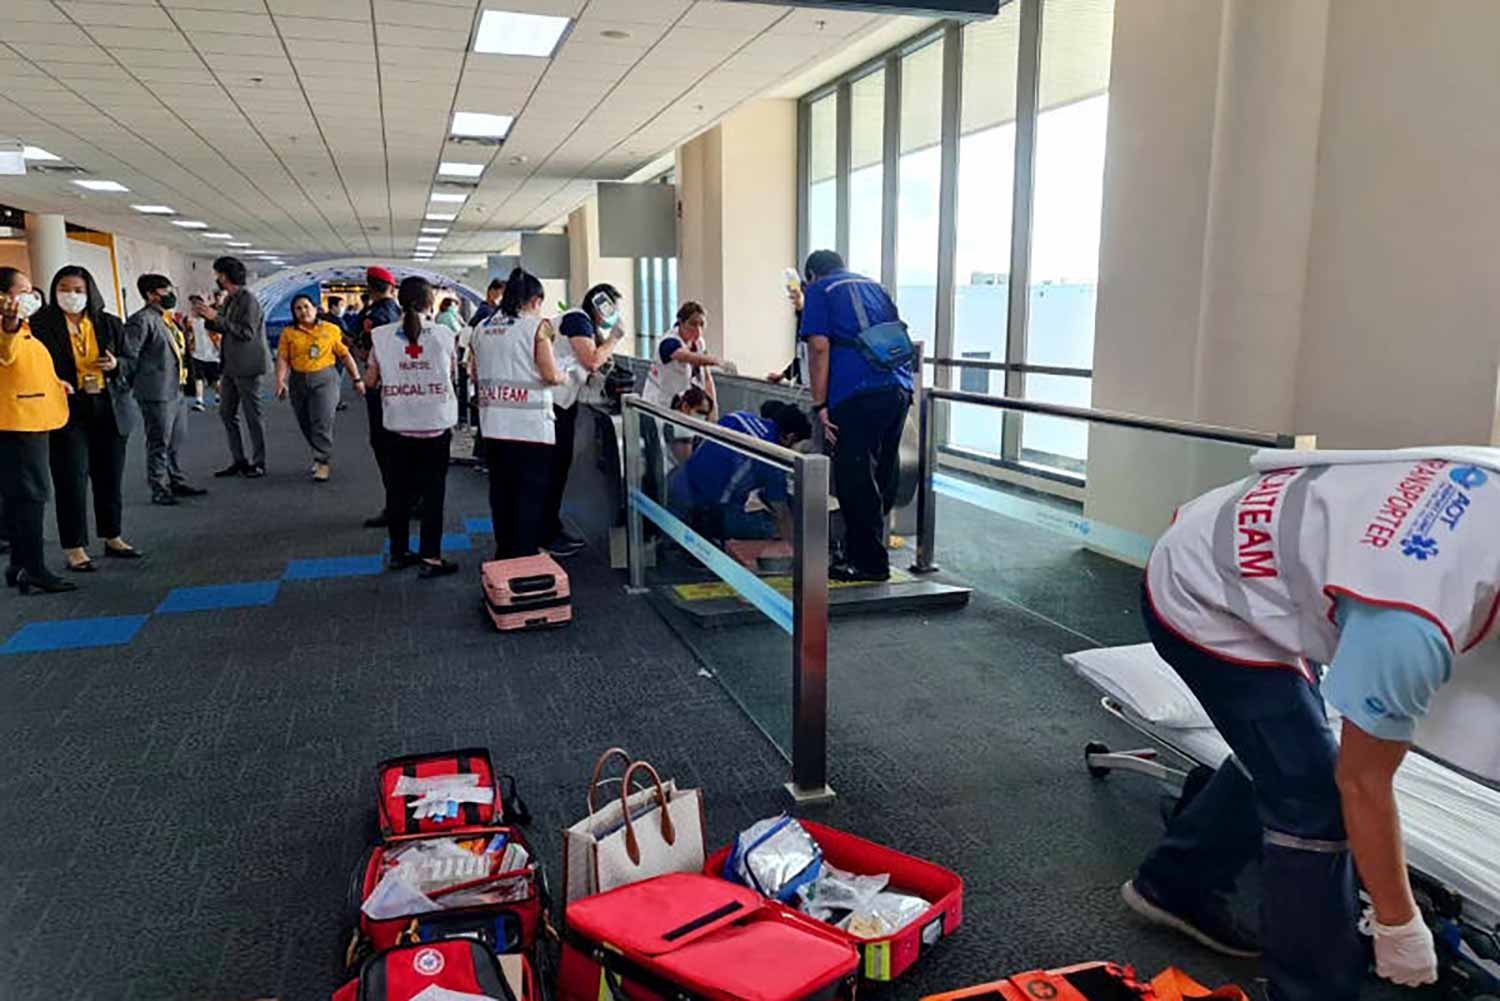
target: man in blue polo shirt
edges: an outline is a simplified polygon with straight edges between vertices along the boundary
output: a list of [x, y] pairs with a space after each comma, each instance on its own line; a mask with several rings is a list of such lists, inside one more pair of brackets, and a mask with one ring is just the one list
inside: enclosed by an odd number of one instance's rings
[[885, 525], [895, 496], [900, 441], [912, 393], [912, 375], [910, 363], [887, 369], [870, 360], [859, 345], [861, 330], [899, 320], [897, 308], [882, 286], [868, 278], [849, 272], [837, 252], [820, 249], [807, 258], [799, 337], [807, 343], [813, 407], [823, 425], [825, 438], [835, 448], [833, 461], [838, 497], [845, 524], [844, 560], [830, 567], [829, 579], [847, 581], [881, 581], [889, 579], [889, 559], [885, 544]]

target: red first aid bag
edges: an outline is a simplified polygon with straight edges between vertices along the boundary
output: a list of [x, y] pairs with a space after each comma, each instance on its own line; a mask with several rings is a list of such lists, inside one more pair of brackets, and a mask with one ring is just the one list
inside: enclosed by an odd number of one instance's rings
[[672, 873], [569, 903], [558, 990], [560, 1001], [830, 1001], [853, 998], [859, 961], [856, 951], [827, 926], [769, 902], [753, 890], [699, 874]]
[[333, 994], [333, 1001], [416, 1001], [445, 996], [444, 992], [496, 1001], [534, 1001], [536, 991], [530, 968], [522, 957], [513, 957], [517, 967], [511, 977], [507, 977], [497, 957], [482, 945], [470, 939], [451, 939], [430, 944], [402, 946], [381, 953], [364, 962], [357, 979], [348, 982]]
[[565, 624], [572, 619], [571, 597], [568, 575], [549, 555], [540, 554], [534, 556], [490, 561], [482, 564], [481, 573], [485, 607], [497, 629], [503, 631], [533, 629]]
[[[821, 848], [827, 864], [857, 875], [889, 874], [888, 891], [914, 895], [929, 902], [929, 907], [920, 917], [889, 935], [865, 939], [828, 925], [824, 925], [861, 952], [861, 976], [878, 983], [900, 978], [926, 951], [959, 929], [963, 919], [963, 880], [956, 873], [944, 867], [802, 818], [797, 821]], [[730, 845], [710, 856], [705, 865], [705, 873], [727, 877], [725, 870], [734, 846]]]

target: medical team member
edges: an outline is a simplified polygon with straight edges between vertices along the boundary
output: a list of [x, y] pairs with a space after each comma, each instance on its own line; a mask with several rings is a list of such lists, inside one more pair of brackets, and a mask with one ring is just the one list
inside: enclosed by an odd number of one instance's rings
[[[697, 448], [668, 483], [669, 508], [692, 527], [715, 542], [733, 539], [791, 539], [791, 520], [788, 505], [787, 473], [778, 467], [750, 457], [715, 442], [705, 442]], [[720, 426], [788, 448], [811, 437], [811, 426], [805, 414], [792, 404], [773, 402], [764, 406], [762, 417], [746, 411], [733, 412], [717, 422]], [[750, 494], [757, 490], [768, 510], [745, 512], [745, 506]]]
[[545, 293], [539, 279], [517, 267], [511, 272], [496, 311], [474, 331], [470, 366], [477, 393], [480, 431], [489, 478], [489, 495], [497, 560], [536, 555], [544, 540], [549, 520], [555, 434], [554, 388], [564, 380], [553, 353], [554, 329], [541, 313]]
[[555, 340], [554, 351], [564, 382], [553, 390], [555, 410], [555, 446], [544, 551], [556, 556], [569, 556], [578, 553], [585, 545], [583, 540], [566, 531], [561, 520], [561, 507], [573, 456], [579, 393], [587, 378], [607, 362], [625, 332], [620, 320], [621, 292], [611, 284], [598, 284], [589, 289], [584, 296], [584, 307], [564, 312], [558, 322], [559, 337]]
[[657, 356], [648, 372], [642, 395], [646, 401], [669, 407], [673, 400], [693, 386], [701, 389], [713, 403], [716, 399], [711, 369], [719, 364], [718, 359], [708, 353], [704, 335], [707, 318], [706, 309], [698, 302], [689, 301], [682, 304], [676, 315], [676, 321], [672, 329], [658, 344]]
[[340, 326], [320, 318], [316, 305], [309, 295], [299, 294], [292, 301], [293, 324], [283, 330], [278, 341], [275, 392], [278, 399], [290, 397], [300, 430], [312, 450], [313, 462], [311, 477], [316, 483], [329, 480], [335, 415], [340, 389], [339, 364], [348, 371], [356, 391], [363, 395], [365, 389], [358, 367], [344, 342]]
[[889, 579], [889, 556], [885, 547], [886, 523], [896, 493], [900, 441], [912, 396], [912, 371], [909, 363], [885, 369], [869, 359], [860, 346], [861, 331], [899, 321], [897, 307], [879, 283], [848, 271], [841, 257], [835, 251], [819, 250], [809, 255], [804, 270], [806, 281], [799, 336], [807, 344], [810, 385], [816, 414], [822, 423], [826, 441], [834, 446], [833, 463], [838, 498], [845, 525], [844, 560], [829, 568], [830, 579], [845, 581], [883, 581]]
[[[1371, 900], [1376, 971], [1387, 979], [1412, 987], [1437, 978], [1433, 940], [1416, 907], [1404, 864], [1402, 831], [1391, 781], [1430, 706], [1434, 731], [1453, 763], [1472, 768], [1500, 727], [1492, 702], [1473, 733], [1459, 733], [1434, 697], [1451, 676], [1500, 681], [1500, 647], [1492, 636], [1500, 586], [1500, 449], [1469, 449], [1464, 463], [1415, 449], [1404, 453], [1266, 453], [1268, 469], [1187, 503], [1152, 551], [1144, 589], [1144, 615], [1153, 643], [1195, 694], [1234, 753], [1171, 823], [1165, 837], [1123, 889], [1124, 901], [1137, 912], [1231, 955], [1254, 955], [1258, 943], [1232, 925], [1225, 902], [1241, 870], [1258, 853], [1262, 861], [1261, 943], [1272, 999], [1338, 1001], [1357, 997], [1368, 956], [1357, 930], [1356, 872]], [[1337, 743], [1325, 720], [1324, 700], [1344, 717]], [[1467, 685], [1454, 685], [1442, 698], [1460, 696]]]

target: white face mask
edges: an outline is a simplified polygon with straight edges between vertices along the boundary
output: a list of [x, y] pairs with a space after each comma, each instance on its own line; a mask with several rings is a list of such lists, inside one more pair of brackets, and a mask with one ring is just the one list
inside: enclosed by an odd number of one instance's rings
[[86, 293], [68, 292], [59, 292], [56, 297], [57, 304], [64, 312], [75, 315], [83, 313], [87, 309], [88, 299]]
[[32, 291], [17, 297], [18, 313], [19, 317], [24, 320], [35, 314], [42, 307], [42, 301], [40, 295], [34, 291]]

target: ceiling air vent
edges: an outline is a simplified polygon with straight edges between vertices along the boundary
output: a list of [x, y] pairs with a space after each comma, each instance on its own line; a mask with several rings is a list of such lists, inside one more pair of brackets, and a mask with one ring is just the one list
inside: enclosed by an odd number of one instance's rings
[[77, 165], [58, 163], [44, 163], [28, 162], [27, 172], [45, 175], [59, 175], [68, 176], [83, 175], [89, 173], [86, 169]]

